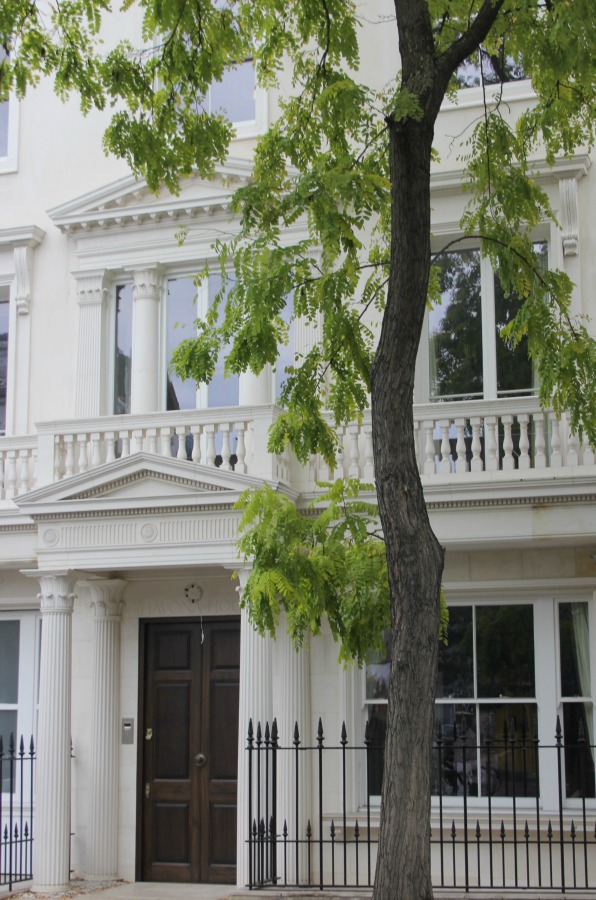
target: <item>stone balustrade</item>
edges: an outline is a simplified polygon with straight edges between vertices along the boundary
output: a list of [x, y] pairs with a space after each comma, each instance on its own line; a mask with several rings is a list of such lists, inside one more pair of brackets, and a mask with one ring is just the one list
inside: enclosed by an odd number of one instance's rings
[[[340, 441], [335, 465], [331, 467], [319, 457], [312, 457], [309, 467], [290, 466], [289, 453], [276, 457], [267, 452], [267, 432], [280, 411], [274, 406], [256, 406], [93, 418], [39, 424], [36, 435], [0, 438], [0, 500], [10, 500], [35, 488], [54, 483], [140, 451], [292, 484], [302, 490], [314, 490], [315, 484], [343, 476], [374, 482], [371, 413], [364, 414], [362, 421], [339, 427]], [[555, 470], [577, 475], [595, 466], [594, 448], [571, 433], [567, 414], [558, 419], [552, 411], [542, 411], [535, 398], [512, 398], [493, 401], [472, 401], [418, 405], [414, 407], [414, 425], [420, 472], [425, 484], [453, 481], [487, 481], [499, 472], [517, 479], [530, 471]]]

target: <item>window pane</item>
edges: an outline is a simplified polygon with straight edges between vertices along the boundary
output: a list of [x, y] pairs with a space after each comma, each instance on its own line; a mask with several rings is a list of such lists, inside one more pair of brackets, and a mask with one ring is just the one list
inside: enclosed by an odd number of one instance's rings
[[4, 295], [8, 292], [0, 289], [0, 432], [4, 433], [6, 426], [6, 405], [7, 393], [8, 359], [9, 321], [9, 300]]
[[593, 712], [591, 703], [568, 702], [563, 704], [563, 727], [565, 751], [565, 769], [566, 797], [595, 797], [595, 787], [593, 723]]
[[256, 116], [255, 111], [255, 81], [254, 68], [251, 60], [247, 60], [233, 69], [227, 70], [224, 74], [221, 82], [214, 82], [210, 89], [210, 107], [212, 113], [222, 112], [234, 123], [254, 120]]
[[537, 704], [525, 703], [523, 704], [481, 704], [479, 709], [482, 782], [482, 794], [496, 796], [536, 797], [538, 791], [536, 735], [537, 731]]
[[114, 414], [130, 414], [131, 384], [132, 344], [132, 312], [133, 308], [132, 285], [120, 285], [116, 289], [115, 361], [114, 390]]
[[368, 735], [370, 741], [368, 779], [368, 790], [369, 796], [381, 795], [384, 758], [384, 750], [386, 730], [387, 704], [368, 705]]
[[439, 643], [438, 675], [436, 697], [474, 697], [473, 660], [473, 612], [472, 607], [451, 607], [449, 611], [448, 644]]
[[18, 746], [19, 737], [17, 735], [17, 711], [13, 710], [9, 711], [5, 710], [0, 710], [0, 735], [2, 736], [4, 757], [1, 776], [1, 786], [2, 792], [8, 792], [10, 788], [10, 764], [8, 759], [10, 735], [13, 734], [15, 742], [15, 746]]
[[590, 651], [589, 633], [588, 604], [584, 602], [559, 604], [559, 629], [561, 672], [561, 694], [566, 697], [582, 696], [591, 697]]
[[20, 628], [20, 622], [11, 620], [0, 620], [0, 703], [13, 704], [18, 703], [19, 644]]
[[288, 327], [288, 343], [278, 345], [278, 357], [275, 368], [275, 400], [279, 399], [283, 385], [287, 379], [286, 368], [295, 364], [295, 347], [294, 343], [295, 335], [295, 323], [292, 318], [293, 312], [293, 295], [288, 301], [281, 314], [281, 317]]
[[442, 303], [429, 313], [430, 360], [430, 389], [432, 398], [462, 398], [481, 397], [483, 392], [481, 290], [480, 253], [476, 249], [442, 254], [438, 263], [441, 269], [441, 287]]
[[377, 699], [388, 700], [388, 692], [390, 672], [390, 663], [388, 652], [382, 656], [372, 656], [367, 663], [366, 670], [366, 700]]
[[[531, 393], [535, 387], [532, 363], [528, 355], [528, 346], [526, 336], [514, 348], [512, 340], [505, 342], [499, 333], [514, 318], [519, 309], [519, 298], [514, 294], [505, 295], [497, 274], [494, 278], [497, 375], [497, 387], [498, 395], [519, 393], [524, 394]], [[534, 243], [534, 249], [537, 254], [541, 270], [547, 270], [547, 243]]]
[[505, 56], [504, 49], [499, 53], [489, 55], [486, 50], [482, 49], [464, 61], [457, 70], [456, 75], [457, 86], [463, 88], [481, 86], [483, 79], [485, 84], [497, 84], [520, 80], [526, 78], [521, 63], [517, 62], [510, 56]]
[[[224, 348], [217, 362], [214, 376], [208, 387], [208, 407], [234, 406], [239, 404], [239, 380], [238, 375], [224, 376], [224, 365], [228, 349]], [[222, 283], [220, 274], [209, 275], [209, 305], [211, 305], [217, 293], [221, 290]], [[223, 317], [223, 305], [220, 305], [219, 314], [220, 322]], [[227, 285], [233, 286], [230, 280]]]
[[[168, 279], [167, 320], [166, 349], [168, 367], [174, 350], [184, 340], [195, 336], [194, 323], [197, 317], [197, 310], [196, 305], [197, 289], [192, 278]], [[167, 376], [167, 399], [166, 406], [167, 410], [190, 409], [196, 409], [196, 383], [191, 379], [184, 381], [177, 375], [168, 371]]]
[[433, 794], [441, 794], [445, 796], [459, 796], [464, 794], [464, 785], [468, 796], [477, 794], [476, 712], [474, 704], [436, 704], [435, 709], [435, 739], [432, 759], [431, 780], [431, 790]]
[[535, 692], [533, 623], [533, 608], [530, 604], [520, 605], [484, 606], [477, 608], [476, 615], [477, 687], [478, 697], [533, 697]]

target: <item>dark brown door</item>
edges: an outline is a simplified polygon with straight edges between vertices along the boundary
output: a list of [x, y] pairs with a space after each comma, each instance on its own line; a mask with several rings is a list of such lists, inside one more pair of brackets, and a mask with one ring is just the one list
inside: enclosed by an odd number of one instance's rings
[[236, 824], [240, 625], [238, 619], [213, 621], [176, 621], [144, 624], [144, 686], [142, 728], [141, 837], [141, 878], [150, 881], [236, 883]]

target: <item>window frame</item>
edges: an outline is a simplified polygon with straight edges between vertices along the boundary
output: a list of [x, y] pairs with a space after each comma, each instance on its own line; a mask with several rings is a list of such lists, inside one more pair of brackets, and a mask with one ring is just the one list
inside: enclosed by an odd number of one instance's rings
[[8, 106], [7, 127], [7, 149], [6, 154], [0, 156], [0, 174], [7, 174], [16, 172], [18, 168], [18, 143], [19, 121], [19, 113], [20, 105], [14, 92], [10, 92], [7, 102]]
[[[499, 400], [506, 401], [508, 397], [533, 397], [537, 395], [537, 384], [528, 389], [517, 392], [499, 392], [498, 387], [495, 302], [495, 280], [497, 276], [488, 257], [482, 255], [477, 240], [465, 238], [445, 252], [479, 251], [481, 336], [483, 395], [472, 399], [478, 403]], [[454, 402], [462, 402], [463, 397], [447, 396], [431, 396], [431, 377], [430, 373], [431, 353], [430, 312], [427, 310], [417, 364], [417, 381], [414, 403], [447, 404]], [[545, 223], [532, 234], [532, 243], [545, 243], [547, 264], [549, 269], [557, 266], [558, 260], [554, 257], [552, 248], [557, 244], [549, 224]], [[434, 238], [432, 252], [438, 253], [451, 242], [458, 241], [460, 235], [447, 231]]]
[[[535, 686], [535, 702], [537, 707], [538, 735], [540, 754], [540, 768], [539, 803], [542, 810], [556, 809], [558, 804], [556, 764], [554, 747], [557, 716], [562, 716], [564, 698], [561, 693], [561, 671], [558, 606], [562, 603], [586, 602], [588, 606], [588, 617], [591, 647], [596, 634], [596, 593], [578, 589], [563, 590], [554, 594], [511, 586], [510, 591], [490, 591], [482, 597], [482, 590], [474, 591], [470, 584], [470, 592], [448, 593], [447, 604], [451, 607], [481, 607], [511, 605], [533, 605]], [[359, 738], [354, 742], [361, 745], [368, 714], [368, 707], [373, 704], [385, 704], [387, 700], [366, 700], [366, 666], [354, 674], [358, 681], [353, 688], [358, 706], [354, 721]], [[366, 809], [367, 803], [366, 765], [362, 763], [358, 768], [355, 803], [356, 810]], [[431, 811], [437, 812], [440, 804], [454, 812], [463, 809], [463, 796], [432, 796]], [[596, 664], [592, 655], [590, 662], [593, 725], [596, 734]], [[500, 810], [505, 814], [511, 809], [511, 797], [492, 797], [491, 804], [493, 809]], [[467, 796], [467, 805], [481, 813], [487, 806], [487, 797], [482, 796]], [[571, 812], [582, 807], [582, 799], [566, 796], [563, 782], [563, 807]], [[517, 807], [535, 807], [537, 799], [516, 797]], [[371, 795], [370, 800], [371, 811], [379, 811], [381, 795]], [[596, 798], [586, 798], [586, 807], [592, 814], [596, 807]], [[475, 704], [487, 701], [483, 698], [475, 698]], [[527, 702], [527, 698], [515, 698], [515, 702]]]

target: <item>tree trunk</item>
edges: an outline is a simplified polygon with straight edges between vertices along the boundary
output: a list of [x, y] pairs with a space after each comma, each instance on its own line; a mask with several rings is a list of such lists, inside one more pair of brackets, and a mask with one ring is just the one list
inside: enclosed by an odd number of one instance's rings
[[433, 129], [426, 118], [419, 123], [412, 120], [390, 125], [392, 200], [391, 272], [384, 321], [373, 369], [372, 392], [372, 415], [376, 482], [380, 517], [385, 537], [391, 595], [392, 629], [391, 664], [380, 834], [374, 900], [421, 900], [432, 897], [430, 870], [430, 766], [438, 644], [439, 599], [444, 553], [430, 527], [418, 470], [413, 427], [413, 387], [416, 359], [426, 307], [430, 257], [430, 166]]

